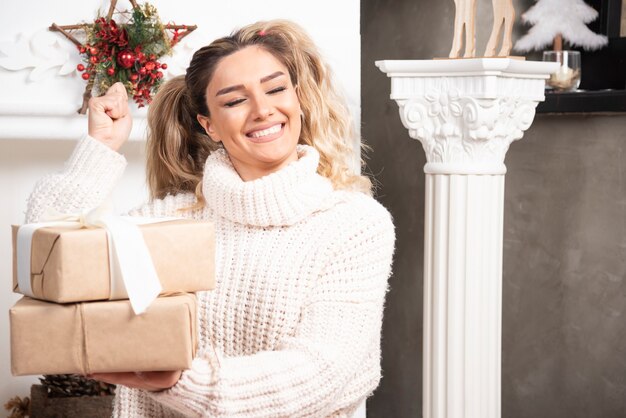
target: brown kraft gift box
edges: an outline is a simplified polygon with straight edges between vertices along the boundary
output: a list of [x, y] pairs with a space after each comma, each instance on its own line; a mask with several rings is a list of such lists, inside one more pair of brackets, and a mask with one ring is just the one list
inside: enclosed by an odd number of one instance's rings
[[75, 304], [56, 304], [24, 297], [17, 302], [10, 310], [11, 360], [12, 374], [16, 376], [26, 375], [113, 372], [180, 370], [190, 368], [196, 347], [196, 299], [194, 294], [179, 294], [171, 296], [157, 298], [143, 314], [135, 316], [128, 300], [79, 303]]
[[[31, 285], [34, 296], [38, 299], [62, 303], [110, 299], [109, 259], [106, 230], [99, 228], [74, 229], [59, 227], [43, 227], [34, 232], [32, 241], [31, 258]], [[179, 292], [193, 292], [213, 289], [215, 285], [214, 272], [215, 233], [213, 224], [205, 221], [185, 220], [175, 220], [139, 226], [149, 251], [164, 293]], [[13, 291], [21, 294], [17, 280], [17, 255], [16, 246], [18, 226], [13, 226]]]

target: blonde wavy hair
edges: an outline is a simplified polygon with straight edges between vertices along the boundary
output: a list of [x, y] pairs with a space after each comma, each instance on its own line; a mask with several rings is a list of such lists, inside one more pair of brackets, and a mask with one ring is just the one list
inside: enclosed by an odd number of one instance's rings
[[310, 37], [296, 24], [283, 20], [253, 23], [236, 31], [229, 36], [218, 39], [195, 52], [185, 75], [173, 78], [161, 87], [149, 109], [148, 116], [147, 177], [151, 198], [163, 198], [167, 195], [183, 192], [195, 192], [198, 202], [191, 210], [205, 206], [201, 186], [204, 164], [209, 154], [221, 146], [211, 140], [197, 120], [196, 115], [210, 116], [205, 94], [207, 87], [218, 64], [222, 58], [249, 46], [259, 46], [276, 57], [288, 70], [292, 84], [297, 87], [297, 93], [304, 116], [299, 143], [313, 146], [320, 154], [319, 174], [328, 178], [336, 189], [351, 189], [371, 194], [372, 184], [368, 177], [353, 173], [351, 168], [354, 164], [356, 139], [352, 120], [344, 99], [334, 86], [331, 73]]

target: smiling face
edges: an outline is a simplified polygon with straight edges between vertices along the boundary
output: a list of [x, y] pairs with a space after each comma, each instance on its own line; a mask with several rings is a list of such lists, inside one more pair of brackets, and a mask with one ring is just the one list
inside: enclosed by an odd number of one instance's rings
[[295, 88], [292, 84], [287, 68], [273, 55], [259, 46], [251, 46], [240, 50], [222, 59], [217, 66], [213, 76], [207, 87], [206, 98], [210, 116], [197, 115], [199, 122], [214, 141], [222, 142], [236, 170], [244, 181], [254, 180], [278, 170], [298, 159], [296, 148], [301, 132], [300, 105]]

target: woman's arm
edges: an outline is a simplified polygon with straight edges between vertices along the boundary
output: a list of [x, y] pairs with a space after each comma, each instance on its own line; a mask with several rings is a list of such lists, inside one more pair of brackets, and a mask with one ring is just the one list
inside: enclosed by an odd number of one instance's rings
[[62, 172], [46, 176], [36, 184], [27, 202], [26, 222], [37, 222], [44, 212], [49, 208], [64, 213], [71, 213], [99, 206], [109, 195], [125, 169], [126, 159], [116, 151], [128, 138], [132, 124], [126, 91], [121, 83], [115, 83], [104, 96], [91, 99], [89, 103], [88, 128], [89, 135], [79, 141], [71, 157], [67, 162]]
[[301, 320], [295, 335], [284, 339], [276, 351], [266, 351], [247, 356], [223, 358], [212, 351], [199, 355], [194, 361], [191, 369], [183, 372], [179, 382], [168, 390], [151, 394], [153, 399], [191, 415], [214, 416], [326, 416], [338, 410], [351, 407], [372, 392], [378, 384], [380, 376], [380, 342], [383, 306], [391, 264], [394, 242], [394, 233], [389, 214], [377, 204], [374, 216], [367, 216], [337, 243], [334, 253], [329, 260], [310, 300], [302, 309]]

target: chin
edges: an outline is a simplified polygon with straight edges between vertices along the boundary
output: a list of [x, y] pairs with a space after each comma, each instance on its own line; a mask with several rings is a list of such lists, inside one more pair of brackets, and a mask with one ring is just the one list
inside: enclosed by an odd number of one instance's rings
[[262, 152], [256, 153], [256, 159], [261, 162], [268, 164], [279, 163], [288, 160], [292, 154], [295, 153], [295, 146], [293, 152], [289, 150], [265, 150]]
[[297, 142], [288, 141], [290, 142], [274, 141], [268, 143], [260, 144], [263, 146], [257, 148], [253, 153], [258, 161], [268, 164], [278, 163], [291, 159], [297, 159], [297, 155], [296, 148]]

